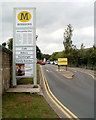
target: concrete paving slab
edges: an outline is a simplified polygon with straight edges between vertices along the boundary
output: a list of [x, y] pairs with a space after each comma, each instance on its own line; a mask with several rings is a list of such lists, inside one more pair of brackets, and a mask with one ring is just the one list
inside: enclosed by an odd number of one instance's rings
[[17, 86], [13, 88], [9, 88], [6, 92], [24, 92], [35, 93], [39, 93], [40, 91], [40, 86], [38, 85], [37, 84], [38, 88], [34, 88], [33, 89], [34, 85], [29, 84], [27, 85], [17, 85]]

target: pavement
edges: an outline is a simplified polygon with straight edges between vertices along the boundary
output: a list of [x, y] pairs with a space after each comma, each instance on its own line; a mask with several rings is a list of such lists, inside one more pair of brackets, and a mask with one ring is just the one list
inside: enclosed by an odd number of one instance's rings
[[35, 93], [40, 93], [40, 85], [37, 85], [37, 88], [34, 88], [34, 85], [30, 84], [26, 84], [28, 85], [18, 85], [13, 88], [9, 88], [6, 92], [22, 92]]

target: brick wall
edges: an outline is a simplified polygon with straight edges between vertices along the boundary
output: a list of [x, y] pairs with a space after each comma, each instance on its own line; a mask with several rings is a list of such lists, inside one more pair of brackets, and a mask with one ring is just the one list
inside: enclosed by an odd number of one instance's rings
[[2, 93], [4, 93], [10, 86], [11, 88], [12, 80], [12, 52], [6, 48], [1, 46], [0, 47], [0, 74], [1, 78], [0, 82], [2, 86]]

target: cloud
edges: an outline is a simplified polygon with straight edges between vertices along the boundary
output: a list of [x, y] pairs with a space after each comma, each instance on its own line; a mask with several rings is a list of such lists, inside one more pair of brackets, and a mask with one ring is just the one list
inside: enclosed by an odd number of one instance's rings
[[[63, 37], [64, 29], [59, 29], [55, 31], [51, 32], [46, 32], [45, 30], [45, 32], [42, 30], [38, 29], [37, 32], [38, 36], [39, 34], [40, 39], [42, 39], [46, 38], [46, 39], [50, 41], [48, 42], [52, 41], [50, 42], [54, 41], [52, 42], [57, 41], [61, 39], [63, 40]], [[38, 39], [39, 39], [39, 38], [38, 37]], [[49, 40], [49, 39], [50, 39], [51, 40]]]
[[47, 53], [51, 54], [53, 52], [57, 51], [61, 51], [64, 49], [63, 42], [63, 34], [68, 24], [72, 24], [74, 30], [72, 39], [74, 44], [79, 48], [82, 42], [87, 47], [88, 47], [92, 46], [94, 42], [93, 37], [93, 27], [94, 21], [93, 23], [94, 17], [93, 9], [94, 10], [93, 2], [88, 3], [80, 2], [80, 0], [78, 4], [78, 2], [55, 2], [52, 3], [48, 2], [29, 2], [24, 3], [23, 1], [23, 4], [18, 2], [19, 3], [3, 3], [2, 8], [3, 13], [2, 17], [3, 27], [3, 41], [10, 37], [13, 37], [13, 8], [16, 7], [25, 7], [26, 4], [26, 7], [36, 7], [36, 25], [37, 27], [36, 34], [38, 34], [38, 37], [37, 44], [40, 48], [43, 53]]
[[[40, 44], [39, 42], [39, 48], [42, 50], [40, 51], [46, 54], [52, 54], [54, 52], [58, 52], [63, 50], [64, 48], [63, 44], [59, 43], [58, 44], [56, 43], [48, 43], [47, 41], [47, 44], [45, 43]], [[38, 45], [38, 44], [37, 43], [37, 45]]]
[[79, 1], [75, 0], [26, 0], [28, 1], [24, 0], [1, 0], [1, 2], [26, 2], [24, 3], [29, 2], [42, 2], [40, 3], [45, 2], [84, 2], [82, 3], [87, 2], [87, 3], [90, 2], [94, 2], [96, 0], [77, 0]]
[[86, 46], [84, 47], [92, 47], [94, 43], [94, 27], [93, 26], [89, 26], [84, 28], [79, 29], [75, 29], [73, 33], [73, 42], [76, 46], [77, 44], [77, 48], [81, 48], [80, 47], [82, 43]]

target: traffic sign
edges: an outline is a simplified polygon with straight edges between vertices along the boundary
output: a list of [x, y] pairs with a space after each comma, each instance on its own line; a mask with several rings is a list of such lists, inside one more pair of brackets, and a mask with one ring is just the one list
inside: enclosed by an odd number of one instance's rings
[[68, 58], [58, 58], [58, 65], [68, 65]]

